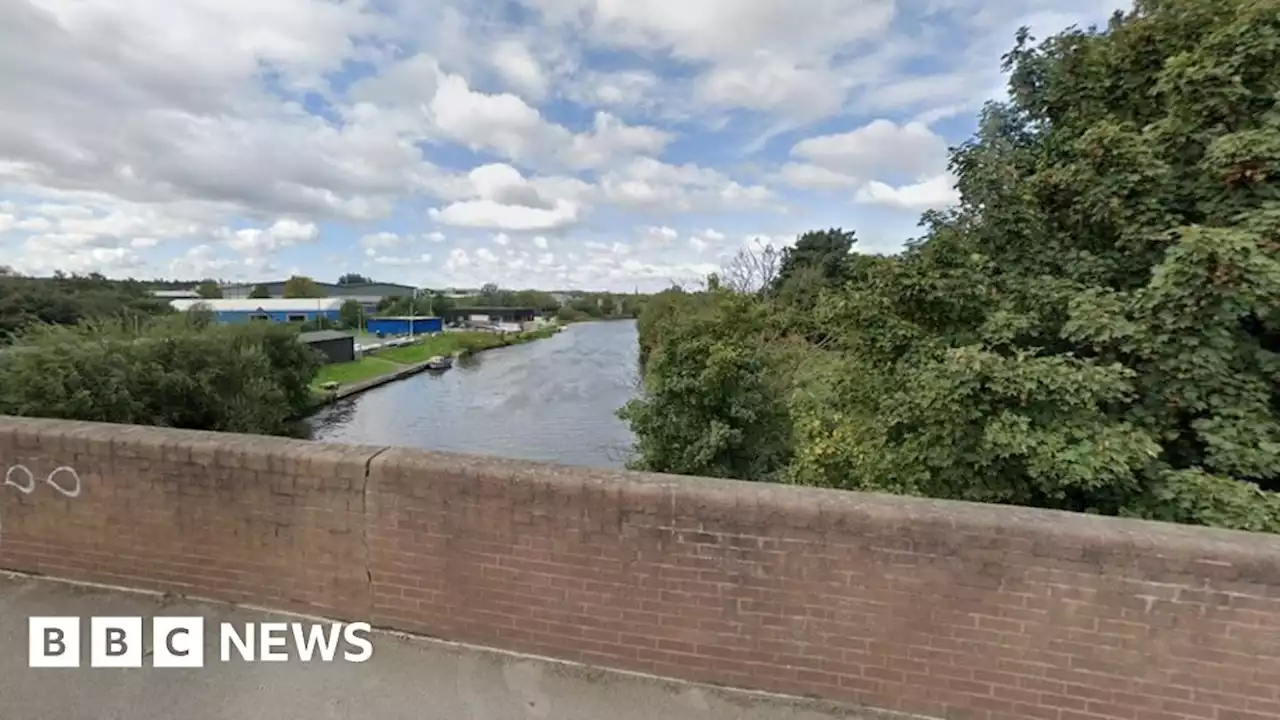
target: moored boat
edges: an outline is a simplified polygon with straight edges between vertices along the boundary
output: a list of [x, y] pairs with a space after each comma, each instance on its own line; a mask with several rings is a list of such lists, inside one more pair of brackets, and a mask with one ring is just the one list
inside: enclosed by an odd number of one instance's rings
[[453, 360], [451, 357], [441, 356], [434, 356], [427, 361], [426, 366], [427, 370], [446, 370], [452, 367]]

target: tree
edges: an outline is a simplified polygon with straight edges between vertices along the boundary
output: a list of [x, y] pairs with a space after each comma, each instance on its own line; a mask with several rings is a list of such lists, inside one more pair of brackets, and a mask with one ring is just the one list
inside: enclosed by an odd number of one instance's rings
[[777, 284], [784, 256], [773, 244], [764, 244], [757, 240], [751, 247], [741, 249], [718, 276], [726, 287], [736, 292], [751, 293], [761, 292]]
[[289, 278], [285, 283], [283, 293], [284, 298], [321, 298], [326, 296], [324, 290], [310, 277], [296, 275]]
[[373, 282], [371, 279], [357, 273], [346, 273], [338, 278], [337, 284], [342, 285], [369, 284]]
[[349, 299], [344, 301], [340, 307], [339, 314], [340, 323], [344, 328], [351, 329], [363, 329], [363, 324], [364, 310], [363, 305], [358, 301], [353, 299]]
[[263, 284], [255, 284], [251, 290], [248, 297], [252, 299], [265, 299], [271, 297], [267, 287]]
[[660, 295], [666, 308], [662, 322], [649, 321], [641, 330], [645, 370], [643, 395], [627, 404], [618, 415], [630, 424], [637, 438], [632, 466], [637, 469], [662, 468], [664, 472], [755, 480], [779, 480], [789, 458], [791, 425], [786, 404], [784, 375], [777, 372], [778, 357], [762, 351], [760, 330], [768, 321], [763, 308], [747, 297], [718, 290], [697, 297], [677, 291]]
[[153, 319], [174, 312], [168, 301], [152, 296], [150, 285], [132, 281], [111, 280], [101, 277], [68, 275], [64, 274], [51, 278], [36, 278], [16, 276], [0, 278], [0, 342], [6, 342], [29, 326], [40, 324], [73, 325], [93, 320], [110, 321], [127, 328], [135, 329]]
[[952, 210], [925, 215], [923, 236], [894, 258], [848, 255], [853, 236], [840, 230], [805, 234], [785, 256], [775, 294], [734, 299], [759, 309], [755, 325], [736, 323], [736, 332], [687, 321], [652, 325], [644, 399], [663, 414], [630, 415], [646, 469], [705, 469], [743, 476], [699, 427], [735, 432], [780, 416], [761, 387], [783, 398], [789, 431], [769, 434], [788, 447], [756, 459], [765, 472], [798, 483], [1115, 514], [1254, 530], [1280, 531], [1280, 226], [1274, 178], [1280, 171], [1280, 115], [1273, 89], [1280, 85], [1280, 3], [1275, 0], [1142, 0], [1103, 29], [1069, 30], [1036, 46], [1024, 30], [1007, 58], [1011, 101], [985, 107], [976, 134], [951, 154], [962, 202]]
[[846, 268], [846, 261], [856, 240], [855, 232], [836, 228], [820, 231], [810, 231], [801, 235], [794, 246], [786, 248], [782, 253], [773, 282], [774, 289], [779, 288], [804, 268], [816, 268], [819, 277], [826, 281], [836, 282], [841, 279]]
[[207, 280], [199, 284], [196, 290], [197, 294], [204, 299], [215, 299], [222, 298], [223, 294], [218, 284], [212, 280]]

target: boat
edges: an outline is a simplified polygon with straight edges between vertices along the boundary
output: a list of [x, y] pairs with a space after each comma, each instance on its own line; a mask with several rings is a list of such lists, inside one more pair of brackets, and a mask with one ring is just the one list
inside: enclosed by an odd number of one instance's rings
[[446, 370], [451, 368], [453, 363], [452, 357], [440, 356], [432, 356], [427, 362], [425, 367], [429, 370]]

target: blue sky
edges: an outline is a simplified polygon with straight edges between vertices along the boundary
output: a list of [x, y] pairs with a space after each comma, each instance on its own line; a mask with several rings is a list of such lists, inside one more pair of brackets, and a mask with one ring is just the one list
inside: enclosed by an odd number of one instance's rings
[[856, 229], [863, 251], [892, 252], [916, 233], [920, 212], [956, 202], [945, 150], [970, 135], [980, 106], [1004, 93], [998, 62], [1021, 24], [1043, 37], [1071, 25], [1100, 22], [1125, 4], [1108, 0], [560, 0], [7, 0], [0, 7], [0, 214], [0, 263], [30, 274], [97, 271], [114, 276], [266, 280], [298, 272], [331, 281], [347, 271], [417, 285], [651, 290], [711, 273], [741, 248], [760, 242], [786, 245], [804, 230], [833, 226]]

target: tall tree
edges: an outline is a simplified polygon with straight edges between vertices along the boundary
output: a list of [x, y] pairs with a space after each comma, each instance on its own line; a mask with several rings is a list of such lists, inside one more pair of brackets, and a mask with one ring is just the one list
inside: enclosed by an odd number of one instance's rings
[[855, 232], [837, 228], [827, 230], [806, 232], [799, 237], [795, 245], [787, 248], [783, 252], [773, 282], [775, 289], [779, 289], [795, 276], [807, 268], [815, 269], [819, 277], [827, 281], [837, 281], [842, 278], [846, 268], [846, 262], [856, 241]]
[[342, 326], [348, 329], [363, 329], [364, 309], [360, 302], [354, 299], [348, 299], [341, 304], [339, 312], [339, 318]]
[[371, 279], [358, 273], [346, 273], [339, 277], [336, 284], [343, 285], [366, 284], [372, 283]]
[[252, 299], [265, 299], [271, 297], [268, 288], [263, 284], [255, 284], [251, 290], [248, 297]]

